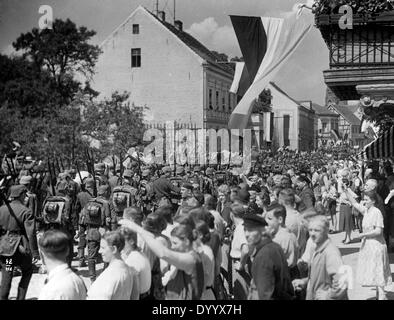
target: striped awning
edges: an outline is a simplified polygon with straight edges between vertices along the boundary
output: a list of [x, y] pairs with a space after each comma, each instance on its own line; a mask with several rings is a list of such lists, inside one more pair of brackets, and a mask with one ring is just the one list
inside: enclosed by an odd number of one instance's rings
[[386, 131], [384, 134], [379, 137], [374, 141], [364, 147], [362, 154], [365, 160], [370, 160], [379, 159], [383, 159], [391, 157], [394, 157], [394, 127], [391, 127], [391, 129]]

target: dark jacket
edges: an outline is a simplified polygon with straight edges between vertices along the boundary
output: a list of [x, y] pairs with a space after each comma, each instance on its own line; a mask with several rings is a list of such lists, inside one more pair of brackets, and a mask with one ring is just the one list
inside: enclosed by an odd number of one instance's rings
[[294, 293], [286, 260], [283, 250], [277, 243], [273, 243], [271, 239], [265, 239], [256, 247], [251, 268], [251, 274], [253, 279], [251, 285], [248, 300], [288, 300], [292, 299]]
[[18, 232], [22, 234], [26, 233], [27, 239], [30, 251], [34, 257], [39, 257], [35, 226], [35, 219], [33, 215], [32, 211], [25, 206], [18, 200], [14, 200], [9, 204], [14, 214], [18, 220], [25, 230], [21, 230], [15, 220], [11, 215], [7, 206], [3, 204], [0, 208], [0, 226], [3, 230], [7, 230], [13, 232]]
[[151, 194], [152, 193], [153, 193], [155, 198], [157, 201], [164, 197], [171, 199], [174, 195], [178, 195], [180, 191], [179, 189], [174, 186], [173, 185], [170, 180], [164, 177], [160, 177], [159, 179], [155, 180], [152, 184]]

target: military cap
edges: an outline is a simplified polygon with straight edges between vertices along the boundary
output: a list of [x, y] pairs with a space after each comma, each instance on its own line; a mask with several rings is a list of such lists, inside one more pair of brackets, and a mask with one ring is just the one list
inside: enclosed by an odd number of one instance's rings
[[12, 185], [10, 189], [10, 197], [12, 198], [16, 198], [20, 196], [23, 192], [27, 192], [27, 190], [26, 186], [22, 185]]
[[184, 182], [183, 184], [182, 182], [182, 188], [184, 188], [188, 189], [193, 190], [193, 186], [192, 183], [188, 182]]
[[31, 176], [22, 176], [19, 182], [21, 186], [22, 185], [27, 185], [31, 182], [32, 178]]
[[243, 223], [244, 227], [263, 227], [268, 225], [265, 219], [262, 217], [258, 215], [250, 213], [246, 213], [243, 217]]
[[99, 163], [94, 165], [94, 169], [95, 171], [99, 171], [100, 172], [105, 171], [106, 168], [104, 163]]
[[146, 169], [142, 171], [142, 177], [146, 177], [150, 175], [150, 170], [148, 169]]
[[100, 185], [97, 191], [98, 196], [99, 195], [103, 195], [107, 193], [110, 189], [111, 188], [107, 185]]
[[180, 166], [179, 165], [176, 169], [176, 174], [183, 174], [184, 172], [184, 168]]
[[92, 178], [86, 178], [84, 182], [84, 183], [86, 187], [86, 188], [93, 189], [94, 187], [94, 179]]
[[133, 177], [133, 172], [130, 170], [128, 169], [124, 171], [123, 176], [124, 177], [129, 178]]
[[67, 189], [67, 182], [63, 181], [61, 181], [61, 183], [60, 181], [56, 187], [57, 191], [59, 192], [66, 191]]
[[12, 143], [14, 148], [21, 148], [21, 146], [18, 142], [14, 141]]
[[200, 166], [196, 166], [193, 168], [193, 172], [200, 172], [201, 171], [201, 167]]
[[166, 166], [162, 168], [163, 173], [166, 173], [171, 172], [171, 168], [168, 166]]

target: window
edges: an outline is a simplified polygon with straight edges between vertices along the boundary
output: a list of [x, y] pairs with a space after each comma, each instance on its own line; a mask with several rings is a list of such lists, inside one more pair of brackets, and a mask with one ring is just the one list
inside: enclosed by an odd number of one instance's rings
[[226, 110], [226, 100], [225, 102], [226, 98], [226, 97], [224, 93], [222, 95], [222, 111], [225, 112]]
[[208, 102], [209, 106], [209, 109], [213, 110], [211, 109], [213, 109], [212, 100], [212, 89], [209, 89], [209, 104]]
[[228, 111], [231, 112], [232, 108], [231, 101], [232, 103], [231, 98], [231, 94], [229, 91], [228, 96]]
[[216, 104], [215, 107], [216, 105], [216, 110], [219, 110], [219, 91], [216, 91]]
[[322, 130], [324, 134], [327, 130], [327, 124], [328, 123], [324, 122], [322, 124]]
[[139, 34], [139, 24], [133, 24], [132, 29], [132, 33], [135, 34]]
[[139, 48], [133, 48], [135, 49], [131, 49], [131, 66], [132, 68], [137, 67], [141, 67], [141, 49]]

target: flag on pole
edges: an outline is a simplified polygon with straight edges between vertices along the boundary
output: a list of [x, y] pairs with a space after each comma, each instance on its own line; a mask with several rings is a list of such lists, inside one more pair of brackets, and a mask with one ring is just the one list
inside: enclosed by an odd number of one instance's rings
[[[250, 86], [234, 110], [230, 118], [229, 125], [229, 129], [243, 129], [247, 127], [252, 110], [253, 102], [266, 87], [304, 38], [311, 28], [311, 24], [300, 18], [300, 13], [293, 12], [285, 18], [257, 17], [231, 16], [232, 23], [245, 61], [244, 68], [246, 68], [249, 75]], [[232, 87], [236, 88], [238, 86], [234, 82]]]

